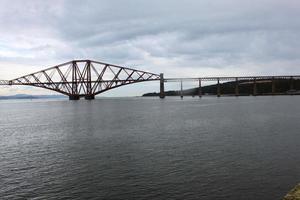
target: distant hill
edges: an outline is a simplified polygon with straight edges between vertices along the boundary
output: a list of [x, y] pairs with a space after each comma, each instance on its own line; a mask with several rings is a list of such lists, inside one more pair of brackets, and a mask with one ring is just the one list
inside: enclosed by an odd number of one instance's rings
[[11, 99], [46, 99], [63, 98], [67, 98], [63, 95], [36, 95], [20, 94], [16, 94], [18, 95], [4, 96], [0, 96], [0, 100]]
[[[293, 80], [293, 86], [291, 90], [290, 85], [290, 80], [277, 79], [279, 80], [275, 80], [275, 94], [283, 95], [296, 94], [300, 94], [300, 80]], [[257, 91], [257, 95], [272, 95], [272, 80], [268, 79], [263, 80], [256, 80]], [[253, 81], [239, 81], [239, 96], [248, 96], [253, 94]], [[220, 83], [221, 93], [223, 95], [229, 95], [227, 96], [235, 95], [235, 89], [236, 81], [231, 81], [233, 82]], [[215, 85], [204, 86], [201, 88], [202, 92], [202, 95], [217, 95], [217, 84], [213, 84]], [[198, 87], [192, 88], [183, 90], [183, 96], [198, 96]], [[180, 96], [181, 94], [180, 90], [173, 90], [169, 91], [165, 91], [165, 96]], [[159, 96], [159, 93], [154, 92], [152, 93], [148, 93], [141, 95], [145, 97], [150, 96]]]

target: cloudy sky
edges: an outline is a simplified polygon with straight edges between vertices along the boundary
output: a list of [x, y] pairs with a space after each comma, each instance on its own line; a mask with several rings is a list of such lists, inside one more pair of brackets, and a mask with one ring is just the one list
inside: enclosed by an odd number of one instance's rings
[[[294, 0], [187, 0], [182, 1], [168, 0], [98, 0], [90, 1], [74, 0], [70, 1], [40, 0], [0, 0], [0, 79], [10, 79], [74, 59], [91, 59], [150, 71], [156, 73], [164, 73], [166, 77], [234, 76], [257, 75], [279, 75], [300, 74], [300, 0]], [[125, 87], [110, 92], [106, 95], [138, 95], [144, 92], [158, 90], [158, 84], [151, 83]], [[33, 93], [49, 93], [46, 91], [23, 87], [0, 87], [0, 94]]]

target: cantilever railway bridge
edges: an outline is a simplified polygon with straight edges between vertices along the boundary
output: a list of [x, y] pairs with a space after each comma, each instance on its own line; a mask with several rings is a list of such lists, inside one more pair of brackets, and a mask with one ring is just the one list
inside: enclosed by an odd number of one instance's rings
[[121, 86], [140, 82], [149, 81], [160, 80], [160, 75], [143, 71], [96, 61], [88, 60], [74, 60], [30, 74], [12, 80], [4, 81], [4, 80], [0, 82], [1, 85], [25, 85], [43, 88], [55, 91], [68, 96], [70, 100], [77, 100], [83, 97], [86, 99], [94, 99], [96, 95]]
[[189, 78], [164, 78], [163, 74], [157, 74], [106, 63], [89, 60], [74, 60], [30, 74], [11, 80], [0, 80], [0, 85], [22, 85], [38, 87], [48, 89], [69, 96], [69, 100], [78, 100], [82, 97], [88, 100], [94, 99], [96, 95], [115, 88], [125, 85], [148, 81], [160, 81], [160, 98], [165, 98], [164, 87], [164, 83], [177, 81], [181, 82], [181, 95], [182, 93], [182, 81], [197, 81], [199, 84], [199, 96], [202, 96], [201, 85], [202, 81], [217, 81], [217, 96], [221, 96], [220, 81], [236, 81], [235, 90], [235, 95], [239, 96], [239, 81], [253, 81], [253, 95], [256, 95], [256, 83], [261, 80], [272, 80], [272, 93], [276, 93], [275, 80], [290, 80], [290, 89], [293, 89], [293, 81], [296, 79], [300, 79], [300, 76], [254, 76], [232, 77], [211, 77]]

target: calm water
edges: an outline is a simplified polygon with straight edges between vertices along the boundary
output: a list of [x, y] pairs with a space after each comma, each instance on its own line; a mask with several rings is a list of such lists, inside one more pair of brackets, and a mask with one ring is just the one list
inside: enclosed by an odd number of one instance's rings
[[300, 96], [286, 96], [284, 97], [271, 97], [207, 98], [187, 98], [183, 100], [176, 98], [168, 98], [164, 100], [146, 98], [100, 99], [93, 101], [80, 100], [76, 102], [64, 101], [0, 101], [0, 199], [149, 199], [193, 199], [270, 200], [281, 199], [296, 183], [300, 182]]

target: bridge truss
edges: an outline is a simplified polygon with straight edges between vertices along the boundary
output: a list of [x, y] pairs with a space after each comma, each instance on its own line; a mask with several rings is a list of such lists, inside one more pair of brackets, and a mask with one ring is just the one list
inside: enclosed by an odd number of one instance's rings
[[68, 96], [70, 100], [77, 100], [81, 97], [85, 97], [85, 99], [94, 99], [96, 95], [121, 86], [140, 82], [160, 80], [160, 75], [143, 71], [95, 61], [89, 60], [76, 60], [65, 63], [43, 70], [8, 81], [1, 81], [0, 85], [23, 85], [39, 87], [55, 91]]

